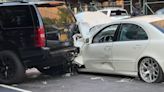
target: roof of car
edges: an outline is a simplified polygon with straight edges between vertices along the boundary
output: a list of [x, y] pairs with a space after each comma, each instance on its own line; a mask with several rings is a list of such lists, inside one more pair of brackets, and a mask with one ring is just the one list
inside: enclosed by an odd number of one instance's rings
[[103, 11], [116, 10], [124, 10], [125, 12], [125, 9], [118, 7], [108, 7], [110, 8], [105, 8], [97, 11]]
[[17, 5], [29, 5], [29, 4], [25, 2], [21, 2], [20, 0], [20, 2], [14, 1], [12, 2], [0, 2], [0, 6], [4, 6]]
[[47, 4], [60, 5], [66, 4], [62, 1], [27, 1], [29, 2], [23, 1], [12, 1], [10, 2], [0, 2], [0, 6], [14, 5], [24, 5], [33, 4], [38, 5]]
[[64, 2], [62, 1], [29, 1], [31, 2], [27, 2], [33, 4], [39, 4], [37, 5], [42, 4], [64, 4]]
[[157, 21], [162, 20], [164, 20], [164, 15], [149, 15], [147, 16], [141, 16], [127, 19], [121, 20], [124, 21], [135, 21], [144, 22], [148, 22], [148, 23]]

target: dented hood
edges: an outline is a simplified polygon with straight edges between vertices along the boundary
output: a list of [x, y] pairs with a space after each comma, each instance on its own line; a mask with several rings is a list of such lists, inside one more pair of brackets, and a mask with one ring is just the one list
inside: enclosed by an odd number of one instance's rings
[[89, 36], [89, 32], [90, 28], [94, 27], [94, 26], [107, 23], [111, 22], [111, 18], [110, 18], [106, 15], [100, 12], [81, 12], [83, 13], [79, 13], [75, 15], [75, 17], [77, 21], [78, 27], [79, 25], [79, 30], [81, 33], [83, 37], [83, 38], [87, 38]]

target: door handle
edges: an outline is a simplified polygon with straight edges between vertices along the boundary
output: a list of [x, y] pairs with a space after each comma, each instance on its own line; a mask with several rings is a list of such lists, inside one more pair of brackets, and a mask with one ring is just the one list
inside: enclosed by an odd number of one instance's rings
[[137, 47], [141, 47], [143, 45], [134, 45]]
[[142, 47], [142, 45], [136, 45], [132, 48], [137, 49], [138, 49]]
[[111, 46], [107, 46], [103, 49], [106, 51], [110, 50], [111, 48]]

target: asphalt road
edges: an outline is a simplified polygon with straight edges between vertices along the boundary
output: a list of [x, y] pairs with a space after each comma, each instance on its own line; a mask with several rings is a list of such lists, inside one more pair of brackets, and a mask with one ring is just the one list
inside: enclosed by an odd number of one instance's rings
[[14, 90], [2, 87], [0, 87], [0, 92], [20, 92], [15, 90]]
[[24, 82], [24, 83], [16, 85], [17, 84], [13, 85], [12, 86], [27, 90], [29, 90], [33, 92], [164, 92], [164, 83], [151, 84], [145, 83], [141, 81], [137, 78], [130, 77], [126, 76], [118, 76], [106, 74], [98, 74], [86, 73], [70, 76], [70, 74], [58, 75], [53, 77], [51, 76], [40, 74], [37, 70], [33, 69], [34, 70], [29, 70], [27, 73], [28, 77]]

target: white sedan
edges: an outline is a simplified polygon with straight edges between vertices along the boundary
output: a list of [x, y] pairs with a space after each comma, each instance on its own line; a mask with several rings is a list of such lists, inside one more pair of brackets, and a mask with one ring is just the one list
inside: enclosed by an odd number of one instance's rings
[[95, 27], [90, 30], [90, 36], [88, 39], [84, 39], [85, 43], [81, 49], [81, 52], [78, 58], [80, 57], [80, 59], [75, 59], [75, 63], [81, 64], [86, 67], [79, 70], [81, 71], [98, 72], [105, 73], [120, 74], [134, 76], [138, 76], [144, 81], [150, 83], [158, 82], [162, 82], [164, 78], [164, 73], [163, 75], [164, 67], [164, 16], [152, 15], [150, 16], [146, 16], [133, 18], [124, 20], [120, 20], [106, 24], [105, 25], [100, 27], [98, 31], [94, 31]]
[[126, 9], [114, 7], [109, 7], [111, 8], [105, 8], [101, 10], [98, 10], [98, 12], [101, 12], [105, 14], [110, 18], [112, 19], [110, 20], [115, 20], [126, 19], [131, 17], [126, 10]]

